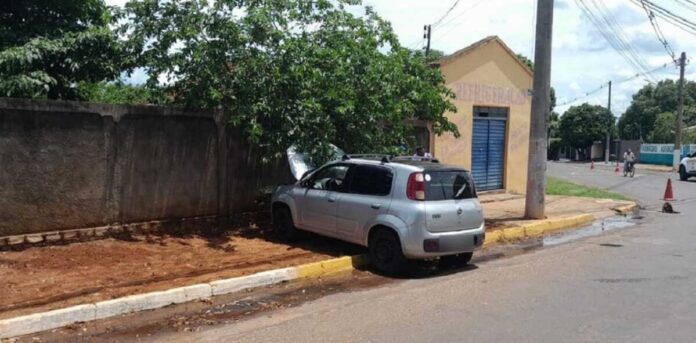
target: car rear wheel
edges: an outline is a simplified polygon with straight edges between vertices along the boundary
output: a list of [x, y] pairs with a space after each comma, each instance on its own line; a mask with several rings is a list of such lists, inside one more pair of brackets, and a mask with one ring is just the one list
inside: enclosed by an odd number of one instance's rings
[[403, 273], [406, 269], [407, 265], [407, 261], [403, 253], [399, 237], [393, 232], [386, 230], [379, 230], [371, 236], [368, 247], [371, 262], [377, 271], [390, 275], [397, 275]]
[[680, 166], [679, 172], [680, 180], [683, 181], [687, 181], [688, 179], [688, 173], [687, 175], [684, 165]]
[[462, 267], [467, 265], [471, 260], [473, 256], [473, 252], [467, 252], [469, 253], [464, 253], [453, 255], [444, 256], [440, 257], [439, 263], [440, 267], [448, 268], [451, 267]]
[[273, 213], [273, 229], [275, 235], [284, 240], [289, 240], [293, 239], [296, 235], [296, 231], [290, 211], [287, 207], [280, 207], [275, 209]]

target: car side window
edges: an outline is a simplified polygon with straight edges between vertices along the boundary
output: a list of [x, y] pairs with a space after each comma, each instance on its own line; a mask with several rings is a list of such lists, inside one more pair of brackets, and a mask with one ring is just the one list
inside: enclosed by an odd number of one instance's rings
[[333, 165], [320, 170], [314, 175], [312, 177], [309, 183], [309, 188], [313, 189], [324, 190], [341, 191], [344, 184], [345, 179], [349, 166], [345, 165]]
[[393, 174], [389, 168], [379, 166], [367, 165], [358, 165], [353, 169], [348, 192], [348, 193], [381, 196], [385, 196], [390, 194], [392, 186]]

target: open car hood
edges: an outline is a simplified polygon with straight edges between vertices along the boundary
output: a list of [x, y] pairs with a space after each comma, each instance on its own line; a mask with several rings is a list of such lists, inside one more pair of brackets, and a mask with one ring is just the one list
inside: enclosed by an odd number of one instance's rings
[[[295, 146], [291, 146], [286, 152], [288, 159], [289, 165], [292, 173], [296, 180], [300, 180], [305, 173], [309, 171], [313, 170], [317, 168], [314, 164], [309, 161], [309, 157], [307, 154], [298, 152]], [[345, 153], [344, 151], [332, 144], [330, 145], [334, 152], [333, 160], [339, 160]]]

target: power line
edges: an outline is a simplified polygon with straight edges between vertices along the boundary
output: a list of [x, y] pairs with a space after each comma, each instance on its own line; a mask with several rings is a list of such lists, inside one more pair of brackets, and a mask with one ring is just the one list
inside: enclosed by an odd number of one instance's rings
[[626, 34], [625, 33], [618, 22], [611, 13], [611, 12], [601, 0], [598, 1], [592, 0], [592, 2], [605, 23], [607, 23], [608, 27], [616, 36], [618, 41], [624, 49], [626, 49], [633, 59], [638, 62], [639, 68], [646, 72], [648, 63], [630, 44]]
[[435, 27], [436, 27], [453, 11], [456, 7], [459, 4], [460, 0], [455, 0], [455, 1], [451, 7], [447, 10], [447, 12], [436, 21], [431, 25]]
[[[460, 17], [476, 7], [486, 2], [492, 2], [496, 0], [480, 0], [452, 17], [446, 22], [439, 27], [443, 27], [447, 26], [452, 23]], [[433, 39], [433, 43], [438, 42], [442, 38], [443, 38], [453, 31], [453, 30], [461, 25], [461, 22], [456, 25], [452, 26], [449, 30], [443, 31], [436, 31]], [[444, 32], [440, 35], [439, 32]]]
[[[593, 95], [607, 87], [607, 84], [603, 84], [597, 88], [587, 92], [583, 95], [577, 97], [563, 102], [557, 105], [556, 107], [560, 107], [568, 105], [589, 97]], [[646, 73], [638, 73], [627, 78], [616, 81], [611, 81], [614, 86], [627, 82], [634, 80], [642, 76], [646, 76]], [[652, 73], [660, 70], [665, 69], [674, 63], [668, 62], [654, 69], [648, 71], [648, 73]]]
[[613, 18], [611, 19], [604, 13], [603, 9], [592, 0], [602, 19], [597, 16], [583, 0], [576, 0], [576, 3], [580, 9], [614, 50], [639, 72], [643, 72], [648, 74], [645, 60], [637, 54], [627, 42], [625, 38], [625, 35]]
[[646, 0], [631, 0], [636, 6], [642, 7], [644, 2], [649, 8], [661, 16], [661, 18], [676, 27], [684, 31], [693, 35], [696, 35], [696, 23], [692, 22], [689, 20], [673, 13], [673, 12], [666, 9], [650, 1]]
[[676, 59], [674, 51], [668, 43], [657, 22], [654, 14], [647, 6], [643, 0], [641, 0], [641, 4], [642, 3], [650, 22], [657, 37], [667, 52], [670, 56], [672, 60]]

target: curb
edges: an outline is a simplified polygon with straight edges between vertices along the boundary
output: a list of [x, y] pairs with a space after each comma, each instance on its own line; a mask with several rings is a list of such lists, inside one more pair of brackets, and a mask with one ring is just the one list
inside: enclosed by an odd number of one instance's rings
[[541, 236], [546, 234], [553, 233], [574, 228], [591, 223], [596, 219], [592, 214], [584, 214], [573, 216], [553, 219], [541, 220], [531, 223], [489, 232], [486, 233], [486, 239], [484, 243], [484, 247], [489, 247], [503, 244], [512, 241]]
[[10, 338], [58, 328], [78, 322], [84, 322], [108, 318], [141, 311], [150, 310], [192, 301], [209, 299], [214, 296], [232, 293], [263, 286], [294, 280], [327, 275], [367, 265], [367, 256], [357, 256], [348, 256], [292, 267], [267, 271], [249, 275], [160, 291], [123, 297], [94, 303], [83, 304], [61, 309], [0, 320], [0, 339]]

